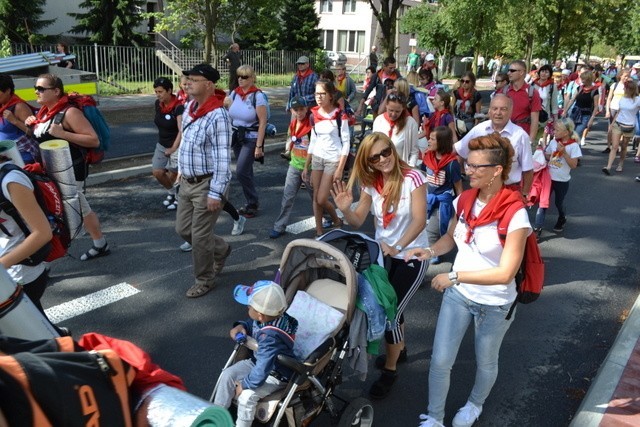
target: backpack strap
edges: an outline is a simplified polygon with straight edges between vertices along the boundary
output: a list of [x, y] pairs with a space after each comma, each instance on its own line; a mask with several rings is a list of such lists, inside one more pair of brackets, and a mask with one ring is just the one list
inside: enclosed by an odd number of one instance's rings
[[[0, 187], [0, 210], [6, 212], [16, 223], [26, 238], [30, 233], [30, 231], [15, 207], [5, 196]], [[0, 170], [0, 186], [6, 175], [11, 171], [17, 170], [25, 173], [21, 168], [14, 164], [5, 164]], [[34, 193], [36, 187], [29, 176], [27, 176], [34, 186]], [[4, 228], [3, 232], [10, 236], [10, 235]]]
[[499, 221], [497, 230], [501, 245], [504, 247], [506, 240], [509, 223], [517, 211], [518, 211], [524, 206], [519, 203], [512, 203]]
[[[336, 122], [338, 131], [339, 138], [341, 139], [341, 129], [342, 119], [341, 114], [342, 110], [339, 110], [339, 113], [336, 118]], [[309, 120], [312, 127], [313, 132], [317, 135], [317, 133], [315, 129], [315, 123], [313, 113], [311, 113], [309, 117]]]

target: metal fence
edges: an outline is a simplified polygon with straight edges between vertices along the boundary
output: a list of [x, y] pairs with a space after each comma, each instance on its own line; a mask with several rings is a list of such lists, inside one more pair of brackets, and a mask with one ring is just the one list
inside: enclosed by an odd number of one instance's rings
[[[151, 90], [150, 83], [159, 76], [175, 76], [175, 72], [156, 55], [157, 47], [137, 47], [86, 45], [75, 45], [70, 48], [72, 54], [76, 55], [78, 68], [96, 73], [99, 79], [117, 88], [122, 92], [137, 93]], [[310, 56], [312, 64], [316, 56], [309, 52], [244, 50], [241, 52], [243, 63], [253, 66], [258, 76], [259, 83], [264, 86], [289, 85], [293, 74], [296, 70], [296, 59], [302, 55]], [[170, 55], [183, 70], [203, 62], [204, 50], [180, 50], [179, 55], [164, 49], [165, 54]], [[45, 45], [33, 46], [26, 44], [13, 44], [12, 48], [15, 55], [45, 51], [56, 52], [56, 45]], [[220, 72], [223, 79], [227, 80], [229, 70], [228, 63], [222, 60], [227, 51], [217, 50], [214, 55], [215, 60], [213, 64]]]

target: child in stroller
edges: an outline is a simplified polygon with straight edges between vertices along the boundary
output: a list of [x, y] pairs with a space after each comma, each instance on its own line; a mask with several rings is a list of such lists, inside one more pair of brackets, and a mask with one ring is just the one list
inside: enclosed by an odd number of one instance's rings
[[281, 364], [276, 359], [279, 354], [294, 357], [293, 344], [298, 324], [297, 320], [285, 312], [287, 305], [283, 289], [277, 284], [271, 281], [261, 280], [250, 286], [237, 285], [233, 294], [237, 302], [248, 306], [249, 321], [236, 322], [230, 332], [231, 339], [240, 340], [247, 336], [252, 336], [258, 343], [258, 348], [251, 359], [242, 360], [223, 371], [213, 403], [229, 409], [234, 397], [238, 399], [238, 418], [235, 426], [248, 427], [252, 426], [258, 400], [284, 387], [292, 374], [292, 370]]
[[[366, 398], [356, 398], [350, 402], [336, 395], [335, 388], [342, 383], [342, 365], [348, 348], [349, 328], [355, 309], [357, 282], [355, 270], [349, 259], [338, 249], [326, 243], [308, 239], [298, 239], [287, 245], [274, 281], [282, 286], [288, 303], [287, 313], [298, 321], [293, 351], [294, 358], [287, 354], [277, 354], [277, 371], [285, 375], [292, 372], [285, 387], [259, 400], [255, 414], [256, 422], [270, 425], [295, 427], [306, 426], [324, 412], [329, 414], [331, 422], [343, 426], [354, 426], [367, 427], [373, 424], [373, 407]], [[224, 386], [225, 373], [246, 356], [248, 350], [257, 351], [261, 345], [250, 337], [245, 340], [238, 336], [236, 346], [225, 366], [212, 394], [211, 401], [219, 394], [218, 389]], [[291, 369], [285, 372], [279, 367]]]

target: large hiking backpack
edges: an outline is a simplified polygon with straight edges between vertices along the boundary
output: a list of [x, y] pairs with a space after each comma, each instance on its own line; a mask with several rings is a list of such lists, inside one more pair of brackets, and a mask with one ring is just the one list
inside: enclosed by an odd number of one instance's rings
[[86, 149], [85, 160], [87, 164], [95, 164], [99, 163], [103, 160], [105, 153], [110, 147], [111, 140], [110, 135], [110, 128], [105, 118], [97, 107], [97, 103], [93, 97], [89, 95], [82, 95], [74, 92], [68, 95], [70, 105], [74, 106], [82, 111], [84, 115], [91, 124], [98, 137], [100, 143], [99, 147]]
[[128, 387], [135, 377], [135, 370], [112, 350], [85, 351], [68, 337], [47, 340], [29, 341], [16, 338], [0, 337], [0, 408], [11, 427], [35, 427], [62, 426], [66, 427], [105, 426], [132, 426], [132, 410]]
[[[535, 233], [532, 233], [527, 236], [523, 258], [515, 277], [517, 296], [510, 309], [506, 317], [506, 321], [510, 319], [517, 303], [519, 302], [525, 304], [531, 303], [537, 300], [543, 288], [544, 282], [544, 262], [542, 259]], [[505, 243], [509, 224], [514, 214], [525, 205], [518, 203], [513, 203], [506, 211], [499, 221], [497, 231], [500, 242], [503, 247]], [[462, 214], [467, 215], [471, 210], [476, 192], [472, 190], [466, 190], [460, 196], [457, 206], [457, 213], [458, 217]]]
[[[53, 236], [51, 241], [21, 263], [25, 265], [33, 266], [45, 261], [50, 262], [66, 255], [72, 236], [64, 214], [64, 205], [60, 191], [56, 182], [44, 173], [41, 168], [31, 166], [32, 172], [25, 170], [14, 164], [5, 164], [0, 170], [0, 186], [6, 174], [13, 170], [17, 170], [25, 174], [33, 185], [35, 198], [50, 223]], [[13, 204], [0, 192], [0, 210], [4, 211], [15, 220], [26, 238], [31, 232]]]

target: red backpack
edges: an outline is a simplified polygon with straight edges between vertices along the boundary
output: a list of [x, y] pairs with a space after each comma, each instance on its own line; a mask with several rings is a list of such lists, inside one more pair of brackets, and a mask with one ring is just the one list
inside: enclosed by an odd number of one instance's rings
[[[544, 264], [536, 238], [535, 232], [527, 236], [522, 262], [515, 276], [517, 296], [506, 317], [506, 321], [510, 319], [517, 303], [527, 304], [537, 300], [543, 288], [544, 282]], [[506, 211], [502, 217], [498, 222], [498, 236], [501, 244], [504, 248], [509, 224], [514, 214], [524, 206], [522, 203], [513, 203]], [[461, 193], [457, 206], [457, 211], [458, 217], [462, 214], [470, 211], [474, 202], [474, 191], [468, 190]]]

